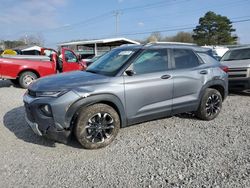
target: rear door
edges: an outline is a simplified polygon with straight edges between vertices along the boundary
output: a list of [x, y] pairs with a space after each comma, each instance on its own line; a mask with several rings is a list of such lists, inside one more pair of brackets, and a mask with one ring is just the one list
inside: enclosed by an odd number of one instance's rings
[[62, 63], [63, 61], [62, 71], [65, 72], [79, 70], [81, 70], [81, 65], [79, 64], [77, 56], [74, 53], [74, 52], [68, 49], [62, 49]]
[[[171, 76], [171, 70], [169, 70], [170, 64], [169, 53], [167, 49], [151, 49], [149, 50], [145, 50], [138, 56], [127, 70], [127, 74], [124, 75], [125, 99], [126, 106], [126, 110], [129, 124], [156, 118], [163, 116], [167, 116], [171, 114], [172, 103], [173, 85], [173, 80]], [[128, 74], [129, 70], [130, 74]]]
[[171, 51], [172, 57], [172, 65], [174, 71], [172, 75], [174, 81], [173, 96], [173, 113], [185, 112], [190, 111], [196, 110], [199, 103], [199, 95], [202, 87], [208, 80], [212, 78], [212, 71], [209, 67], [209, 65], [203, 63], [193, 51], [189, 49], [174, 49]]

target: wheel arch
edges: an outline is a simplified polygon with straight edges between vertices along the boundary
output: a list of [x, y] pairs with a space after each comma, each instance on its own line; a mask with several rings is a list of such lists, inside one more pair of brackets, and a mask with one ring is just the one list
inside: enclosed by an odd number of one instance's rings
[[37, 78], [41, 77], [40, 76], [40, 74], [38, 73], [39, 72], [33, 69], [27, 68], [29, 69], [23, 69], [18, 73], [17, 77], [20, 77], [21, 74], [25, 72], [32, 72], [37, 75]]
[[224, 102], [225, 96], [225, 88], [221, 85], [220, 85], [216, 84], [218, 85], [213, 85], [207, 88], [216, 89], [218, 92], [219, 90], [219, 92], [221, 95]]
[[126, 126], [126, 121], [125, 110], [123, 105], [120, 99], [116, 96], [112, 94], [98, 94], [100, 95], [95, 95], [80, 99], [71, 105], [67, 111], [65, 119], [66, 120], [66, 124], [70, 126], [68, 127], [72, 130], [75, 124], [75, 122], [81, 110], [91, 105], [98, 104], [96, 103], [101, 103], [106, 104], [110, 106], [117, 112], [120, 119], [121, 125], [119, 126], [124, 127]]
[[221, 95], [223, 100], [225, 100], [227, 96], [228, 92], [228, 88], [226, 83], [224, 82], [226, 81], [220, 80], [213, 80], [208, 82], [202, 87], [199, 97], [200, 102], [202, 98], [202, 97], [204, 94], [206, 89], [209, 88], [215, 89], [219, 91]]

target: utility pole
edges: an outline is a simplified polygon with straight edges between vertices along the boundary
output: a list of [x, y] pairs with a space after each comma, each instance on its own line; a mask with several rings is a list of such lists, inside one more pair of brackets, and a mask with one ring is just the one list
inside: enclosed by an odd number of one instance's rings
[[118, 36], [119, 34], [119, 23], [120, 25], [119, 21], [120, 23], [119, 16], [121, 15], [121, 11], [117, 10], [115, 12], [114, 10], [115, 22], [115, 35]]

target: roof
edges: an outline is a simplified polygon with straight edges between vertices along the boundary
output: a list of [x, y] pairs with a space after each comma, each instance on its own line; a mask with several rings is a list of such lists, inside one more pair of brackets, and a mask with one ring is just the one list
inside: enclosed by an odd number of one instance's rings
[[203, 53], [212, 51], [211, 49], [202, 47], [201, 46], [193, 45], [188, 45], [184, 43], [178, 43], [180, 44], [172, 43], [149, 43], [145, 45], [138, 45], [126, 46], [122, 46], [118, 48], [131, 49], [151, 49], [166, 48], [183, 49], [190, 49], [196, 52], [200, 52]]
[[41, 49], [42, 48], [36, 45], [22, 45], [24, 46], [19, 46], [14, 48], [14, 50], [28, 51], [31, 50], [36, 50], [40, 51]]
[[110, 39], [105, 39], [91, 40], [79, 41], [69, 42], [57, 44], [60, 46], [73, 45], [77, 45], [92, 44], [99, 44], [110, 43], [115, 42], [122, 41], [133, 44], [140, 44], [139, 42], [125, 38], [108, 38]]
[[29, 48], [22, 49], [22, 51], [29, 51], [34, 50], [41, 51], [41, 47], [34, 45], [36, 46], [27, 47]]
[[230, 50], [230, 51], [244, 49], [250, 49], [250, 46], [241, 46], [243, 47], [238, 47], [228, 49]]

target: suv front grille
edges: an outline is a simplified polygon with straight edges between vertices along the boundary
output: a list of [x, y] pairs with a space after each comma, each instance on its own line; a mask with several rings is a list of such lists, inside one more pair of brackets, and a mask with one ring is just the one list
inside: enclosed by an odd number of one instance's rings
[[247, 77], [247, 68], [229, 68], [228, 72], [229, 76], [229, 78], [242, 78]]

